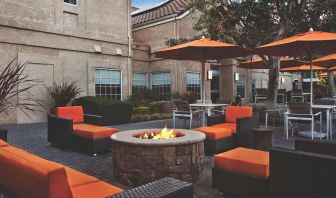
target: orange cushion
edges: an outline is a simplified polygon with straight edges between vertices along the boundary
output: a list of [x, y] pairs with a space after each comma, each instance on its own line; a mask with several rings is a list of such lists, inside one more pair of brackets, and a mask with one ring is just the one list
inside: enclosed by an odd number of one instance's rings
[[236, 120], [240, 118], [249, 117], [251, 117], [253, 113], [253, 110], [251, 106], [228, 106], [226, 109], [225, 118], [225, 122], [230, 123], [236, 123]]
[[221, 128], [226, 128], [231, 129], [233, 134], [237, 133], [236, 132], [236, 124], [234, 123], [222, 123], [220, 124], [212, 125], [212, 127]]
[[98, 179], [80, 172], [75, 170], [68, 167], [65, 167], [66, 172], [70, 187], [74, 187], [78, 186], [95, 182], [99, 181]]
[[2, 140], [0, 140], [0, 147], [4, 146], [8, 146], [8, 143]]
[[98, 126], [94, 125], [86, 124], [76, 124], [73, 126], [74, 134], [80, 137], [92, 139], [97, 139], [108, 138], [113, 134], [118, 132], [118, 129], [105, 127]]
[[259, 177], [269, 177], [269, 153], [264, 151], [250, 149], [239, 147], [238, 148], [219, 154], [215, 156], [215, 168], [228, 170], [231, 171], [243, 173]]
[[61, 167], [59, 168], [49, 172], [48, 174], [49, 182], [49, 198], [73, 198], [72, 192], [69, 185], [64, 167]]
[[226, 128], [221, 128], [205, 126], [206, 127], [202, 127], [193, 129], [193, 130], [203, 132], [206, 136], [207, 138], [212, 139], [218, 139], [227, 137], [232, 136], [232, 129]]
[[73, 121], [73, 123], [80, 123], [84, 122], [84, 115], [82, 106], [72, 106], [70, 107], [57, 107], [56, 110], [56, 116], [60, 118], [68, 119], [72, 119]]
[[73, 191], [74, 198], [105, 198], [111, 195], [117, 194], [118, 193], [123, 192], [123, 190], [119, 188], [100, 181], [101, 182], [96, 182], [85, 185], [77, 186], [79, 187], [72, 188], [72, 193]]
[[[15, 197], [28, 197], [41, 198], [50, 197], [49, 191], [50, 187], [54, 186], [52, 182], [56, 182], [58, 186], [59, 185], [63, 186], [67, 186], [67, 179], [61, 179], [64, 175], [62, 177], [62, 172], [52, 172], [63, 167], [56, 163], [46, 160], [15, 147], [11, 146], [6, 146], [0, 148], [0, 186], [4, 189], [9, 192]], [[50, 180], [50, 173], [57, 178], [59, 178], [55, 180]]]

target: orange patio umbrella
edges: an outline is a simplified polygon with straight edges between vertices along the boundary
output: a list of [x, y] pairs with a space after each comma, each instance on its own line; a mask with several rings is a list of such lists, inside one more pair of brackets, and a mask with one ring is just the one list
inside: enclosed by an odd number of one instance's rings
[[[328, 78], [328, 73], [322, 73], [320, 76], [323, 78]], [[336, 77], [336, 73], [334, 71], [333, 75], [335, 79]]]
[[255, 51], [258, 54], [262, 54], [272, 56], [309, 56], [310, 60], [310, 64], [311, 78], [310, 80], [311, 84], [311, 105], [313, 100], [313, 93], [312, 95], [313, 87], [313, 82], [312, 78], [313, 74], [313, 65], [312, 54], [329, 54], [336, 53], [336, 34], [332, 33], [315, 31], [311, 31], [276, 41], [256, 48]]
[[317, 66], [313, 65], [311, 69], [310, 65], [302, 65], [300, 66], [293, 67], [281, 68], [280, 71], [283, 72], [301, 72], [313, 70], [314, 71], [326, 71], [329, 69], [325, 67]]
[[336, 54], [333, 54], [326, 56], [313, 60], [313, 64], [316, 65], [328, 67], [336, 67]]
[[[269, 69], [269, 65], [268, 65], [259, 57], [257, 57], [250, 60], [249, 61], [241, 62], [238, 67], [248, 69]], [[303, 61], [288, 57], [281, 57], [280, 60], [281, 68], [283, 68], [295, 66], [299, 66], [305, 64], [305, 62]]]
[[170, 59], [179, 60], [193, 60], [202, 62], [202, 78], [203, 90], [202, 88], [203, 95], [202, 99], [205, 104], [205, 86], [206, 82], [205, 73], [205, 62], [208, 60], [215, 60], [228, 58], [239, 57], [243, 57], [251, 54], [251, 50], [232, 44], [201, 38], [203, 39], [196, 40], [182, 44], [167, 48], [159, 50], [155, 53], [155, 57], [158, 58]]

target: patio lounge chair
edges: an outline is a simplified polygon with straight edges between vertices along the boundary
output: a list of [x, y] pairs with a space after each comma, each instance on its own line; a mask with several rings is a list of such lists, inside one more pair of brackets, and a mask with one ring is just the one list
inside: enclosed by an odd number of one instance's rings
[[303, 91], [300, 89], [293, 89], [290, 96], [291, 96], [291, 102], [295, 102], [299, 101], [300, 102], [304, 102], [304, 98]]
[[255, 89], [255, 91], [254, 102], [257, 103], [261, 100], [265, 100], [267, 97], [267, 89], [261, 88], [257, 88], [259, 89]]
[[193, 128], [192, 127], [192, 122], [195, 118], [199, 120], [204, 125], [205, 114], [203, 110], [194, 110], [192, 109], [187, 101], [178, 100], [173, 102], [176, 108], [177, 109], [173, 110], [173, 125], [175, 129], [176, 124], [176, 120], [179, 119], [189, 120], [189, 129]]
[[77, 150], [91, 154], [95, 154], [111, 150], [112, 142], [110, 136], [118, 131], [117, 129], [113, 128], [98, 126], [100, 123], [100, 116], [91, 115], [87, 115], [83, 113], [83, 108], [80, 106], [73, 106], [69, 107], [56, 107], [56, 115], [48, 115], [48, 141], [52, 143], [52, 145], [65, 149], [73, 149]]
[[278, 103], [283, 103], [287, 102], [286, 97], [286, 89], [278, 89], [277, 94], [278, 98], [277, 102], [278, 100]]
[[308, 198], [335, 197], [336, 193], [333, 182], [336, 177], [336, 144], [334, 143], [318, 141], [295, 140], [295, 150], [291, 150], [271, 148], [269, 152], [255, 150], [241, 147], [219, 154], [215, 156], [215, 165], [212, 172], [212, 183], [213, 187], [220, 190], [226, 195], [243, 198], [292, 198], [303, 197]]
[[0, 139], [0, 188], [6, 191], [11, 197], [20, 198], [105, 198], [110, 196], [115, 197], [181, 197], [191, 198], [193, 195], [193, 189], [192, 184], [171, 178], [165, 178], [131, 189], [125, 191], [122, 189], [85, 174], [63, 165], [39, 157], [19, 148], [10, 145]]
[[251, 147], [252, 145], [252, 135], [250, 131], [254, 128], [258, 127], [258, 116], [253, 116], [253, 111], [252, 107], [244, 106], [230, 106], [226, 108], [226, 115], [216, 115], [208, 117], [208, 126], [192, 129], [194, 130], [202, 132], [206, 134], [206, 139], [204, 143], [205, 153], [210, 154], [219, 153], [233, 148], [238, 145], [242, 146]]

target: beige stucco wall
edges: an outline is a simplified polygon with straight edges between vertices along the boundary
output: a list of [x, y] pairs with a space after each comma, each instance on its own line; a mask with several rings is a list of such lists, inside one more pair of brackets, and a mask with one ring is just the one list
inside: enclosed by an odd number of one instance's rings
[[[122, 71], [122, 97], [127, 98], [130, 92], [129, 87], [129, 83], [131, 75], [131, 56], [129, 48], [131, 40], [130, 26], [130, 1], [126, 0], [80, 0], [77, 6], [65, 4], [63, 0], [23, 0], [1, 0], [0, 5], [0, 64], [2, 68], [6, 64], [17, 56], [19, 62], [29, 61], [26, 74], [32, 78], [41, 79], [41, 83], [31, 91], [36, 97], [44, 100], [47, 106], [45, 110], [37, 116], [31, 115], [31, 117], [27, 116], [18, 110], [12, 110], [9, 115], [1, 115], [0, 124], [13, 123], [19, 123], [42, 122], [46, 121], [46, 116], [50, 107], [50, 100], [45, 88], [55, 82], [59, 83], [70, 80], [76, 80], [83, 91], [81, 95], [95, 95], [94, 72], [94, 67], [103, 67], [117, 69]], [[95, 46], [101, 46], [101, 52], [96, 52]], [[117, 49], [122, 51], [121, 55], [117, 54]]]
[[[140, 52], [138, 50], [134, 50], [133, 63], [133, 71], [146, 71], [150, 73], [153, 72], [170, 72], [172, 79], [172, 84], [171, 89], [172, 93], [177, 92], [182, 93], [186, 92], [186, 78], [187, 72], [197, 72], [201, 73], [202, 71], [201, 63], [197, 61], [180, 61], [170, 60], [156, 59], [154, 56], [154, 52], [158, 50], [167, 47], [164, 42], [169, 38], [189, 38], [195, 36], [200, 35], [200, 33], [193, 30], [192, 26], [195, 22], [195, 14], [189, 14], [185, 16], [166, 23], [162, 23], [157, 25], [142, 27], [133, 29], [133, 38], [135, 42], [143, 43], [149, 46], [149, 60], [148, 69], [145, 68], [146, 61], [139, 61]], [[206, 99], [210, 101], [210, 81], [207, 81], [206, 87]], [[207, 70], [211, 69], [210, 68], [210, 64], [207, 64]]]

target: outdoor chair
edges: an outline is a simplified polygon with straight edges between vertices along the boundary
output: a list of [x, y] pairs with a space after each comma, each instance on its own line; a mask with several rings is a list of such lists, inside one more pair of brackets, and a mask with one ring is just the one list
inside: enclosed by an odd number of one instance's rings
[[322, 114], [321, 112], [313, 113], [312, 108], [310, 103], [292, 103], [292, 102], [288, 104], [287, 112], [284, 113], [284, 122], [286, 139], [288, 139], [288, 128], [289, 124], [291, 124], [292, 132], [292, 137], [294, 133], [295, 124], [310, 124], [311, 127], [310, 127], [312, 139], [314, 138], [314, 134], [315, 122], [318, 121], [320, 125], [320, 133], [322, 133]]
[[[226, 106], [228, 106], [232, 105], [233, 101], [230, 99], [222, 99], [218, 98], [216, 101], [216, 104], [229, 104]], [[212, 109], [211, 108], [211, 112], [215, 114], [222, 114], [222, 116], [225, 112], [225, 107], [216, 107]]]
[[234, 197], [247, 198], [288, 198], [307, 197], [311, 198], [330, 197], [335, 197], [336, 191], [334, 187], [334, 181], [336, 177], [336, 143], [332, 142], [304, 140], [297, 139], [295, 142], [295, 150], [271, 148], [269, 152], [256, 150], [255, 149], [239, 147], [229, 151], [214, 156], [215, 164], [212, 173], [212, 186], [226, 195]]
[[175, 106], [176, 109], [173, 110], [173, 126], [175, 129], [176, 125], [176, 120], [179, 119], [189, 120], [189, 129], [191, 129], [193, 120], [196, 119], [200, 121], [198, 122], [202, 122], [203, 127], [204, 126], [205, 118], [205, 112], [202, 110], [194, 110], [192, 109], [187, 101], [178, 100], [173, 102]]
[[225, 115], [217, 115], [209, 116], [207, 120], [208, 126], [193, 129], [193, 130], [202, 132], [206, 135], [206, 139], [204, 143], [205, 154], [214, 154], [222, 152], [233, 148], [239, 145], [248, 147], [252, 146], [252, 141], [253, 137], [251, 132], [253, 128], [258, 127], [258, 116], [253, 116], [253, 111], [252, 107], [246, 106], [228, 106], [226, 110]]
[[265, 100], [267, 97], [267, 89], [261, 88], [257, 88], [259, 89], [255, 89], [255, 93], [254, 102], [257, 103], [260, 101], [258, 100]]
[[111, 150], [112, 143], [110, 136], [118, 131], [118, 129], [106, 127], [99, 126], [101, 122], [101, 116], [91, 115], [84, 114], [82, 106], [73, 106], [69, 107], [56, 107], [56, 115], [48, 115], [48, 141], [52, 143], [52, 145], [65, 149], [72, 149], [82, 151], [91, 154], [95, 154]]
[[286, 89], [278, 89], [277, 93], [278, 99], [278, 103], [283, 103], [287, 102], [286, 99]]
[[291, 102], [295, 102], [297, 101], [304, 102], [304, 97], [302, 89], [293, 89], [290, 96], [291, 98]]

